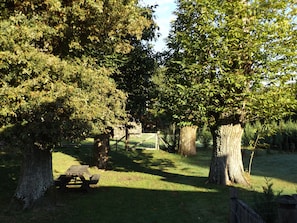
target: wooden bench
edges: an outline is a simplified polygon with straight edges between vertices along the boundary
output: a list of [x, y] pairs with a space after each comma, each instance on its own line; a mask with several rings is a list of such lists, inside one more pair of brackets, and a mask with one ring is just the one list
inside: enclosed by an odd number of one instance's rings
[[67, 186], [76, 185], [80, 185], [82, 189], [86, 190], [90, 188], [90, 185], [95, 185], [99, 182], [100, 176], [101, 175], [97, 174], [91, 175], [88, 171], [88, 167], [90, 166], [84, 165], [74, 165], [69, 168], [68, 169], [65, 174], [61, 174], [55, 181], [55, 186], [60, 189], [66, 189]]

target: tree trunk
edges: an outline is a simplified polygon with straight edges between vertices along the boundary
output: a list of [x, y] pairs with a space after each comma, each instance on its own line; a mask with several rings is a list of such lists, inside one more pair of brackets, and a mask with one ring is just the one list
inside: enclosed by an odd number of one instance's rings
[[109, 154], [110, 146], [109, 142], [110, 134], [100, 134], [94, 138], [94, 156], [95, 164], [98, 168], [103, 169], [107, 169], [108, 165]]
[[54, 201], [52, 196], [54, 188], [53, 186], [52, 161], [52, 153], [48, 150], [43, 150], [32, 147], [24, 150], [23, 164], [22, 162], [21, 172], [18, 184], [13, 200], [10, 207], [11, 209], [20, 210], [30, 209], [34, 207], [39, 207], [45, 205], [53, 205]]
[[227, 124], [225, 125], [220, 125], [213, 129], [212, 128], [213, 142], [213, 152], [209, 175], [209, 182], [212, 183], [227, 185], [234, 183], [242, 184], [244, 185], [248, 184], [244, 176], [244, 171], [241, 152], [241, 140], [243, 132], [243, 127], [239, 124]]
[[197, 126], [185, 126], [180, 129], [179, 153], [184, 156], [191, 156], [196, 155], [197, 151], [196, 150], [196, 138]]
[[125, 150], [128, 151], [129, 149], [129, 136], [130, 138], [129, 133], [129, 129], [126, 125], [125, 128]]

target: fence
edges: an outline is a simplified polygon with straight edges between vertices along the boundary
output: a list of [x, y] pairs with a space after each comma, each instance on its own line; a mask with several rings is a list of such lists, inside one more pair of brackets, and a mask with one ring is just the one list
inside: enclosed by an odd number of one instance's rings
[[123, 147], [127, 150], [139, 149], [154, 150], [159, 150], [161, 146], [166, 149], [171, 146], [161, 137], [161, 136], [159, 132], [155, 132], [157, 133], [130, 133], [127, 135], [122, 136], [114, 139], [112, 144], [111, 142], [111, 147], [116, 149], [116, 151], [119, 147]]
[[261, 206], [260, 210], [261, 216], [256, 213], [255, 211], [242, 201], [239, 198], [238, 200], [237, 191], [235, 188], [230, 188], [230, 201], [231, 199], [230, 208], [230, 223], [290, 223], [297, 223], [297, 194], [289, 195], [279, 195], [272, 200], [274, 201], [265, 202], [261, 202], [257, 204]]
[[159, 138], [158, 133], [141, 133], [137, 134], [130, 134], [120, 137], [122, 138], [116, 139], [112, 145], [112, 147], [116, 149], [117, 150], [120, 146], [125, 148], [126, 150], [141, 149], [154, 150], [158, 150], [159, 148]]
[[242, 201], [239, 198], [238, 200], [237, 191], [235, 188], [231, 188], [230, 191], [230, 201], [231, 199], [230, 208], [230, 223], [265, 223], [265, 222], [255, 211]]

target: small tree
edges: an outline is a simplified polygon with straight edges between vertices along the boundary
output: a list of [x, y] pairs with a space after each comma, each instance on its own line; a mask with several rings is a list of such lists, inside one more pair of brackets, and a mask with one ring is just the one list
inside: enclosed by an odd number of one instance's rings
[[155, 105], [158, 109], [157, 109], [160, 116], [165, 117], [171, 122], [176, 124], [180, 131], [179, 137], [178, 152], [185, 156], [196, 155], [196, 147], [195, 143], [197, 138], [197, 131], [199, 124], [203, 123], [205, 112], [202, 106], [198, 89], [190, 87], [191, 83], [183, 73], [184, 71], [181, 66], [176, 60], [178, 60], [178, 54], [173, 54], [168, 56], [166, 63], [166, 67], [161, 68], [158, 73], [155, 74], [153, 81], [157, 85], [158, 99]]
[[266, 185], [262, 187], [263, 189], [263, 193], [255, 196], [255, 203], [254, 207], [256, 211], [263, 219], [266, 222], [272, 223], [277, 222], [277, 215], [278, 211], [277, 204], [277, 198], [280, 196], [281, 192], [276, 193], [273, 189], [273, 184], [269, 178], [265, 178], [265, 183]]

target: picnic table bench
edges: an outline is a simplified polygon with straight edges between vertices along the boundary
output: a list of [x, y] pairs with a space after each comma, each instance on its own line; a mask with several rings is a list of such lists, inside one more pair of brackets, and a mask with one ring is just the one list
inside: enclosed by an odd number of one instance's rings
[[60, 189], [64, 189], [69, 185], [81, 185], [81, 188], [86, 190], [89, 189], [90, 185], [94, 185], [98, 183], [100, 176], [101, 175], [97, 174], [91, 175], [88, 170], [89, 166], [87, 165], [73, 165], [69, 167], [65, 173], [66, 174], [61, 174], [55, 181], [55, 186], [59, 188]]

